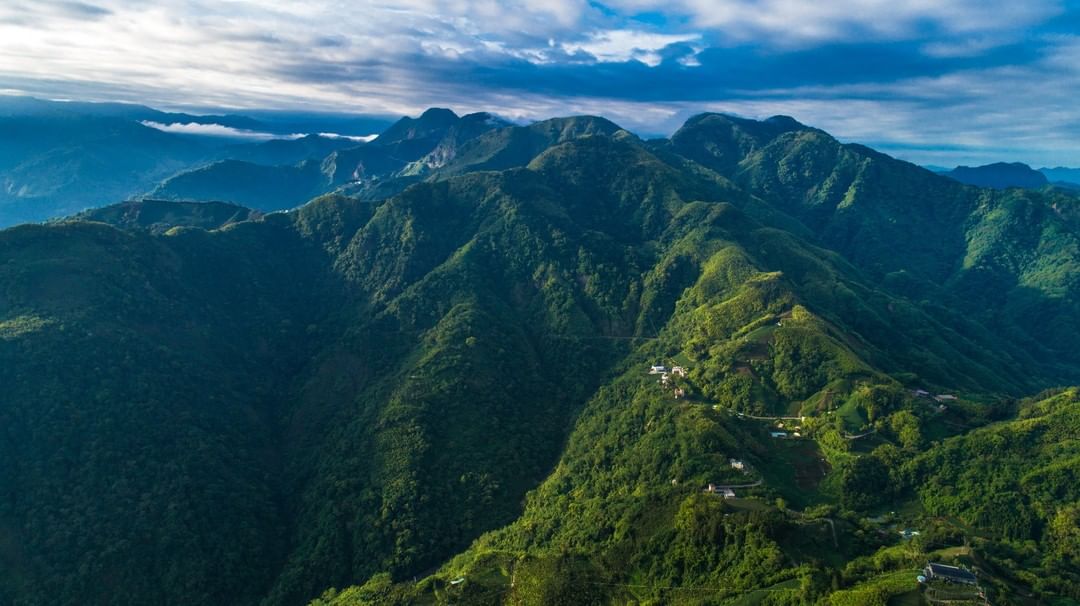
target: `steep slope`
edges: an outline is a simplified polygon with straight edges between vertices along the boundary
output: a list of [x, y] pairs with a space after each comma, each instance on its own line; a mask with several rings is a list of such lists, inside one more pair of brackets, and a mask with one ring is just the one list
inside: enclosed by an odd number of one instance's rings
[[[840, 253], [877, 283], [909, 298], [929, 301], [976, 316], [994, 330], [1024, 342], [1023, 347], [1050, 366], [1064, 358], [1076, 363], [1075, 351], [1066, 344], [1080, 337], [1075, 325], [1077, 296], [1076, 269], [1071, 260], [1077, 247], [1076, 198], [1051, 192], [995, 191], [968, 187], [857, 145], [843, 145], [821, 131], [805, 128], [781, 132], [761, 147], [762, 136], [726, 175], [755, 195], [805, 225], [818, 243]], [[711, 122], [726, 123], [732, 119], [723, 116], [690, 120], [672, 141], [708, 140], [709, 133], [728, 131], [700, 127]], [[708, 155], [704, 149], [683, 147], [683, 156], [700, 159]], [[738, 142], [747, 140], [741, 129], [732, 127]], [[730, 141], [710, 145], [730, 150], [735, 144]], [[989, 309], [984, 303], [988, 297], [996, 302]]]
[[299, 138], [277, 139], [255, 144], [237, 145], [230, 146], [217, 152], [222, 159], [238, 160], [270, 166], [294, 165], [307, 160], [320, 160], [337, 151], [356, 147], [363, 142], [352, 139], [339, 137], [329, 137], [317, 135], [308, 135]]
[[[122, 232], [104, 224], [71, 222], [44, 226], [23, 226], [0, 232], [0, 250], [6, 260], [0, 293], [0, 378], [5, 386], [0, 408], [3, 427], [0, 468], [1, 603], [35, 603], [46, 599], [63, 603], [254, 603], [264, 595], [287, 546], [273, 412], [277, 395], [310, 352], [309, 318], [322, 316], [335, 299], [310, 259], [320, 254], [280, 227], [240, 225], [226, 235], [212, 236], [200, 230], [181, 230], [166, 238]], [[321, 299], [300, 301], [304, 292], [321, 292]]]
[[[525, 165], [549, 147], [578, 138], [597, 135], [613, 136], [621, 130], [618, 126], [605, 119], [591, 116], [580, 116], [568, 118], [554, 118], [522, 127], [512, 126], [491, 131], [467, 141], [454, 156], [437, 166], [437, 174], [442, 177], [474, 171], [499, 170]], [[626, 136], [632, 135], [623, 131]]]

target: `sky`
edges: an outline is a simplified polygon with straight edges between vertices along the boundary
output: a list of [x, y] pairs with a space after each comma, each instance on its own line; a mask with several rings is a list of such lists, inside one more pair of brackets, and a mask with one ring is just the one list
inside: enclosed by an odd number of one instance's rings
[[1080, 0], [405, 0], [272, 2], [265, 0], [3, 0], [0, 4], [0, 92], [60, 99], [137, 102], [165, 109], [220, 108], [292, 109], [411, 115], [436, 105], [460, 112], [491, 111], [516, 121], [585, 113], [603, 115], [642, 135], [669, 135], [690, 115], [715, 110], [758, 119], [779, 113], [914, 162], [946, 166], [1020, 160], [1036, 166], [1080, 166]]

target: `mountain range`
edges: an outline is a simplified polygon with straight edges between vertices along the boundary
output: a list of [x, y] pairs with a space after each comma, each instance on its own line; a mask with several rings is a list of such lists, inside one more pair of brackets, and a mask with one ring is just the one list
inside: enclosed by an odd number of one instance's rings
[[[294, 164], [309, 160], [319, 160], [334, 151], [361, 144], [353, 135], [372, 135], [391, 124], [386, 118], [333, 115], [254, 112], [257, 118], [240, 115], [198, 115], [164, 112], [139, 105], [41, 101], [30, 97], [0, 97], [0, 227], [55, 218], [126, 199], [142, 197], [171, 176], [226, 158], [267, 165]], [[269, 141], [259, 140], [272, 137], [288, 137]], [[293, 135], [312, 132], [329, 134]]]
[[[435, 109], [393, 125], [373, 141], [288, 166], [230, 159], [175, 176], [154, 191], [155, 198], [221, 198], [256, 208], [147, 199], [0, 232], [0, 604], [897, 604], [932, 598], [1016, 604], [1080, 601], [1080, 447], [1080, 350], [1080, 199], [1062, 188], [983, 188], [967, 185], [781, 116], [758, 121], [711, 113], [695, 116], [668, 139], [643, 140], [601, 117], [576, 116], [516, 127], [491, 116]], [[915, 581], [929, 560], [975, 570], [979, 590]]]
[[1014, 187], [1037, 189], [1050, 185], [1074, 189], [1080, 188], [1080, 169], [1072, 169], [1063, 167], [1034, 169], [1027, 165], [1019, 162], [1009, 163], [1000, 162], [976, 167], [960, 166], [951, 170], [938, 167], [934, 171], [966, 184], [999, 189]]

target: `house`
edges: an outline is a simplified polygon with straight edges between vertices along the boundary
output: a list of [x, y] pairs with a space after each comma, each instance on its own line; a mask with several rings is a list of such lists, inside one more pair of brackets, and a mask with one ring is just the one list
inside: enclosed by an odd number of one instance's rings
[[898, 532], [902, 539], [909, 540], [921, 534], [920, 532], [915, 530], [909, 529], [904, 529]]
[[725, 499], [734, 498], [736, 496], [734, 492], [731, 488], [717, 486], [717, 485], [712, 483], [708, 484], [705, 493], [714, 494]]
[[680, 398], [685, 397], [685, 390], [681, 388], [675, 388], [674, 391], [674, 395], [675, 399], [679, 399]]
[[922, 389], [917, 389], [912, 392], [914, 396], [919, 397], [929, 397], [931, 396], [930, 392], [927, 391]]
[[744, 461], [737, 459], [733, 458], [729, 460], [730, 467], [741, 471], [745, 471], [746, 465]]
[[958, 398], [954, 395], [948, 394], [942, 394], [934, 397], [935, 400], [939, 402], [955, 401]]
[[661, 384], [666, 386], [669, 382], [670, 380], [670, 376], [665, 373], [661, 375], [660, 380]]
[[786, 432], [778, 431], [774, 431], [770, 432], [770, 437], [783, 439], [788, 437], [788, 434]]
[[662, 374], [667, 373], [668, 369], [662, 365], [654, 365], [650, 367], [649, 374]]
[[678, 366], [674, 366], [671, 370], [671, 374], [674, 376], [685, 377], [687, 376], [687, 371], [684, 367]]
[[942, 581], [950, 583], [973, 585], [977, 585], [977, 578], [972, 572], [962, 568], [938, 563], [928, 563], [923, 572], [928, 581]]
[[466, 578], [462, 577], [457, 578], [450, 581], [450, 585], [455, 586], [460, 584], [464, 582]]

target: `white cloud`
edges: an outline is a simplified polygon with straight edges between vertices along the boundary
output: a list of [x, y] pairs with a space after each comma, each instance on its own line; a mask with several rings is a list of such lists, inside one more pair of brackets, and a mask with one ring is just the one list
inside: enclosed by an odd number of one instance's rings
[[590, 33], [584, 41], [566, 42], [561, 44], [562, 49], [570, 53], [581, 51], [586, 52], [602, 62], [621, 62], [633, 59], [651, 66], [660, 65], [661, 59], [659, 52], [672, 44], [695, 42], [700, 43], [701, 38], [700, 34], [661, 34], [632, 30], [610, 30]]
[[322, 137], [336, 139], [345, 139], [360, 142], [370, 142], [374, 140], [378, 137], [378, 134], [373, 134], [361, 136], [348, 135], [344, 135], [336, 133], [324, 132], [318, 133], [318, 135]]
[[143, 125], [166, 132], [178, 134], [247, 139], [256, 140], [287, 139], [295, 139], [305, 136], [302, 134], [296, 134], [282, 135], [236, 128], [214, 123], [205, 124], [201, 123], [163, 123], [151, 121], [141, 121]]

